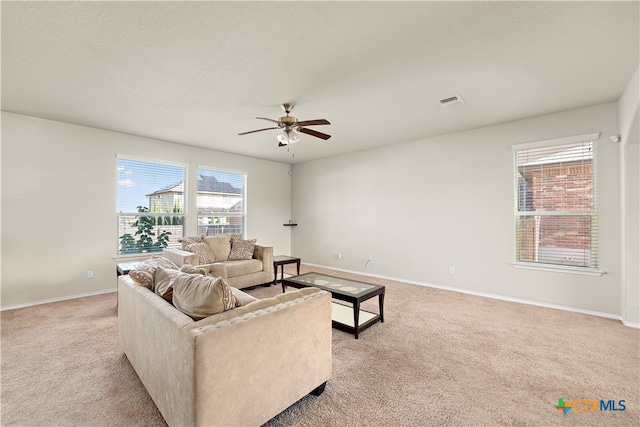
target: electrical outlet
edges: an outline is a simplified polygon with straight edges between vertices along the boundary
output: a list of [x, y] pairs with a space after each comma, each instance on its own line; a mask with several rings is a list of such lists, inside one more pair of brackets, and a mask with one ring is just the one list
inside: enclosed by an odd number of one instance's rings
[[87, 270], [86, 277], [88, 279], [93, 279], [94, 275], [94, 274], [93, 270], [89, 270], [88, 272]]
[[338, 259], [342, 260], [343, 258], [343, 254], [341, 253], [338, 254]]
[[450, 275], [454, 275], [455, 274], [455, 270], [453, 266], [450, 266], [449, 269], [449, 273]]

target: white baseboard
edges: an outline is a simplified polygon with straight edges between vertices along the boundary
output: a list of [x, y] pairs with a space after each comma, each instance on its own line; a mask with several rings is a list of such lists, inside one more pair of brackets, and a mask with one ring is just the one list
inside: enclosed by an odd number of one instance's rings
[[313, 267], [317, 267], [365, 276], [411, 284], [450, 291], [477, 296], [511, 302], [567, 311], [620, 321], [623, 325], [634, 328], [640, 329], [640, 324], [625, 321], [621, 316], [608, 313], [594, 311], [559, 305], [523, 299], [508, 297], [494, 294], [472, 291], [463, 289], [440, 285], [379, 275], [359, 271], [355, 271], [305, 262], [302, 262], [302, 264]]
[[638, 329], [640, 329], [640, 323], [629, 322], [623, 319], [621, 319], [621, 322], [626, 326]]
[[81, 294], [72, 295], [63, 297], [44, 300], [15, 305], [3, 307], [0, 307], [0, 311], [4, 311], [35, 306], [44, 304], [57, 302], [74, 299], [116, 292], [118, 290], [115, 288], [111, 289]]
[[[317, 267], [349, 273], [406, 283], [472, 295], [511, 302], [573, 312], [616, 320], [620, 321], [623, 325], [633, 328], [640, 329], [640, 324], [626, 321], [620, 316], [607, 313], [594, 311], [559, 305], [545, 303], [529, 300], [509, 297], [493, 294], [479, 292], [446, 286], [379, 275], [363, 272], [344, 269], [305, 262], [301, 264], [313, 267]], [[117, 288], [106, 290], [51, 299], [4, 307], [0, 307], [0, 311], [4, 311], [50, 303], [116, 292]]]

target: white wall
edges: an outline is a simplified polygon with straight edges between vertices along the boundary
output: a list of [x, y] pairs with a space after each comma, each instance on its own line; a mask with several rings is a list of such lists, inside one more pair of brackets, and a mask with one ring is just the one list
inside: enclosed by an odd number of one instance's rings
[[639, 128], [640, 100], [640, 86], [639, 69], [635, 73], [619, 102], [619, 125], [621, 137], [620, 150], [621, 213], [622, 277], [621, 283], [622, 295], [622, 317], [625, 323], [640, 326], [640, 132]]
[[[2, 277], [1, 304], [3, 308], [114, 289], [116, 285], [115, 256], [117, 231], [115, 210], [116, 178], [116, 153], [186, 163], [190, 165], [190, 173], [195, 175], [195, 166], [199, 164], [247, 173], [247, 238], [257, 238], [259, 243], [273, 245], [276, 253], [290, 254], [290, 229], [282, 226], [290, 217], [290, 166], [278, 163], [156, 140], [3, 112], [2, 117]], [[85, 277], [88, 270], [94, 270], [94, 278], [89, 280]]]
[[[619, 177], [619, 145], [610, 142], [609, 137], [618, 133], [618, 112], [616, 102], [590, 107], [346, 155], [299, 164], [293, 167], [292, 216], [299, 225], [292, 232], [293, 253], [309, 263], [428, 284], [452, 287], [467, 291], [527, 300], [617, 316], [621, 314], [621, 281]], [[600, 131], [598, 171], [600, 250], [600, 268], [608, 273], [599, 277], [553, 272], [516, 269], [512, 266], [514, 255], [514, 201], [512, 144], [583, 134]], [[455, 275], [449, 275], [449, 266], [455, 267]], [[369, 255], [375, 260], [365, 267]], [[342, 261], [337, 258], [338, 252], [343, 254]]]

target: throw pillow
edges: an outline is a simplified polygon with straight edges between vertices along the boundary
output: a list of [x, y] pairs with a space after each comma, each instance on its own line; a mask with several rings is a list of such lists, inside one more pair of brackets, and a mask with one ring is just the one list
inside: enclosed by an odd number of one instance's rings
[[192, 243], [201, 243], [204, 241], [202, 240], [204, 236], [190, 236], [188, 237], [184, 237], [178, 240], [182, 245], [182, 250], [187, 250], [185, 245], [188, 245]]
[[155, 293], [162, 297], [169, 302], [172, 302], [173, 288], [173, 282], [175, 278], [180, 271], [160, 267], [156, 269], [154, 276], [155, 280]]
[[215, 258], [213, 253], [210, 248], [206, 243], [191, 243], [183, 246], [184, 250], [195, 253], [198, 258], [199, 265], [203, 265], [208, 264], [215, 262]]
[[230, 254], [228, 260], [247, 260], [253, 258], [254, 251], [255, 247], [256, 239], [246, 240], [235, 238], [232, 241], [232, 245]]
[[219, 262], [227, 260], [230, 252], [231, 246], [230, 240], [228, 236], [220, 235], [214, 236], [206, 236], [202, 239], [209, 247], [211, 251], [214, 255], [215, 260]]
[[238, 239], [242, 239], [242, 235], [238, 233], [232, 233], [228, 234], [225, 234], [225, 236], [229, 237], [229, 240], [232, 241], [232, 240], [237, 238]]
[[231, 288], [224, 279], [194, 274], [179, 273], [175, 278], [173, 282], [173, 304], [177, 309], [196, 320], [199, 320], [207, 317], [236, 307], [236, 299], [232, 292]]
[[178, 272], [178, 270], [167, 269], [160, 267], [156, 270], [154, 275], [155, 281], [155, 293], [159, 295], [169, 302], [172, 302], [174, 280], [180, 273], [193, 274], [198, 274], [204, 276], [208, 275], [205, 269], [196, 267], [185, 263]]
[[142, 263], [129, 273], [129, 275], [135, 282], [152, 290], [154, 290], [154, 275], [157, 268], [161, 267], [178, 270], [180, 268], [170, 260], [163, 257], [154, 257]]

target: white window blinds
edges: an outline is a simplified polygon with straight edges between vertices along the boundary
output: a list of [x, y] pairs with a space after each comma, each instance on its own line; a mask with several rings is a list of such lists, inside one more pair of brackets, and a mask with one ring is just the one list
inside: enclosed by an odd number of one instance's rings
[[515, 157], [516, 198], [517, 202], [515, 219], [516, 235], [516, 262], [536, 263], [598, 269], [598, 232], [596, 182], [596, 146], [593, 138], [588, 139], [576, 137], [576, 141], [568, 142], [566, 138], [556, 144], [542, 144], [538, 148], [529, 144], [525, 147], [514, 147]]
[[197, 171], [198, 178], [197, 185], [198, 235], [212, 235], [236, 233], [244, 236], [245, 206], [245, 190], [246, 174], [220, 171], [199, 167]]
[[138, 160], [130, 158], [117, 157], [117, 191], [118, 251], [119, 255], [160, 252], [164, 247], [178, 245], [177, 239], [183, 237], [186, 226], [185, 205], [185, 187], [186, 167], [173, 164]]

